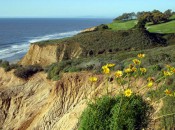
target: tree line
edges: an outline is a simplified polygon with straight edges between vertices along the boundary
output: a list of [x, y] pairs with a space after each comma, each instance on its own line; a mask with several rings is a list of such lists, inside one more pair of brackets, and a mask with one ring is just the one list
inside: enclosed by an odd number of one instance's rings
[[118, 17], [114, 19], [114, 21], [117, 20], [125, 21], [130, 20], [137, 19], [138, 21], [147, 22], [152, 22], [153, 24], [157, 24], [163, 22], [167, 22], [172, 15], [175, 14], [175, 12], [174, 12], [170, 9], [169, 9], [164, 12], [162, 12], [158, 10], [148, 11], [144, 11], [135, 13], [135, 12], [128, 13], [124, 13], [120, 16], [118, 16]]

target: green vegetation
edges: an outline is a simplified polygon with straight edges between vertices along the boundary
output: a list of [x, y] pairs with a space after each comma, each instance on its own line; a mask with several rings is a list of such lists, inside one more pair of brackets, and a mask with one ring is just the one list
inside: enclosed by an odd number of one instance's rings
[[170, 17], [170, 20], [175, 20], [175, 15], [174, 15]]
[[3, 69], [7, 72], [13, 70], [11, 69], [15, 69], [21, 66], [18, 65], [16, 64], [11, 64], [7, 61], [0, 60], [0, 67], [5, 68]]
[[[163, 13], [157, 10], [153, 10], [152, 12], [138, 12], [137, 14], [133, 13], [125, 13], [122, 15], [116, 18], [112, 23], [108, 24], [109, 28], [111, 28], [113, 30], [128, 30], [133, 28], [137, 26], [135, 25], [138, 23], [147, 23], [147, 28], [149, 32], [156, 33], [175, 33], [175, 28], [174, 30], [175, 24], [175, 16], [172, 11], [173, 10], [167, 10]], [[133, 18], [136, 18], [134, 21]]]
[[[155, 33], [159, 33], [163, 34], [168, 33], [175, 33], [175, 28], [174, 30], [175, 24], [175, 14], [172, 18], [172, 20], [164, 23], [153, 25], [150, 24], [152, 23], [148, 23], [146, 26], [146, 28], [147, 28], [149, 32]], [[111, 28], [113, 30], [127, 30], [131, 29], [137, 24], [137, 20], [131, 20], [129, 21], [115, 21], [109, 24], [108, 23], [109, 28]]]
[[121, 21], [117, 20], [119, 21], [115, 21], [109, 24], [108, 23], [109, 28], [111, 28], [113, 30], [127, 30], [132, 28], [137, 24], [137, 20]]
[[75, 72], [80, 71], [84, 68], [82, 68], [78, 65], [83, 61], [79, 59], [74, 59], [76, 60], [68, 60], [56, 63], [54, 63], [49, 66], [45, 68], [45, 70], [48, 74], [47, 78], [49, 79], [56, 80], [60, 79], [61, 74], [67, 72]]
[[66, 46], [66, 50], [63, 59], [66, 60], [70, 59], [73, 51], [77, 48], [81, 47], [82, 49], [82, 53], [80, 57], [80, 58], [91, 57], [102, 55], [115, 54], [119, 52], [126, 51], [142, 50], [145, 49], [152, 48], [160, 46], [164, 46], [166, 45], [166, 41], [156, 34], [152, 34], [147, 31], [143, 29], [134, 29], [136, 30], [120, 31], [115, 31], [109, 30], [97, 31], [86, 33], [81, 33], [73, 37], [60, 40], [54, 40], [47, 42], [42, 42], [34, 43], [43, 46], [49, 44], [58, 44], [57, 55], [59, 56], [61, 51], [64, 47], [65, 44]]
[[[126, 130], [124, 129], [131, 130], [136, 129], [140, 130], [147, 127], [149, 121], [149, 117], [151, 110], [151, 108], [148, 103], [147, 103], [143, 100], [141, 96], [132, 95], [130, 98], [126, 97], [122, 97], [121, 95], [119, 95], [116, 97], [103, 96], [102, 98], [98, 99], [93, 103], [90, 103], [87, 108], [83, 113], [80, 119], [79, 130]], [[121, 99], [122, 98], [122, 106], [121, 103]]]
[[57, 63], [53, 63], [53, 64], [49, 66], [45, 69], [48, 74], [48, 78], [53, 80], [57, 80], [61, 78], [62, 73], [68, 72], [87, 71], [91, 70], [92, 71], [96, 73], [102, 72], [101, 71], [101, 66], [108, 63], [113, 63], [117, 64], [116, 69], [119, 68], [125, 68], [127, 64], [127, 62], [139, 53], [145, 53], [147, 56], [143, 62], [143, 64], [149, 68], [151, 68], [150, 69], [147, 74], [148, 75], [152, 75], [150, 74], [155, 73], [159, 70], [155, 68], [157, 67], [157, 66], [162, 68], [159, 71], [163, 69], [165, 67], [162, 65], [167, 64], [175, 64], [175, 50], [174, 52], [175, 45], [170, 45], [172, 46], [162, 47], [158, 47], [151, 49], [142, 50], [136, 51], [120, 51], [115, 54], [108, 54], [100, 55], [92, 57], [82, 58], [75, 59], [62, 61]]
[[153, 25], [147, 26], [147, 28], [149, 32], [164, 33], [175, 33], [175, 20], [168, 22], [155, 25]]
[[27, 79], [32, 76], [36, 73], [42, 71], [43, 70], [42, 67], [41, 67], [38, 65], [28, 65], [30, 66], [21, 67], [17, 68], [14, 72], [15, 76], [16, 76], [23, 79]]
[[[175, 75], [175, 67], [168, 65], [164, 68], [159, 65], [155, 65], [148, 68], [148, 67], [145, 63], [145, 54], [141, 53], [142, 54], [137, 55], [137, 59], [134, 58], [132, 63], [125, 60], [124, 67], [116, 70], [115, 73], [111, 73], [111, 67], [115, 67], [115, 64], [107, 64], [101, 67], [105, 75], [105, 79], [113, 77], [113, 84], [117, 85], [117, 97], [116, 101], [114, 96], [110, 96], [110, 98], [106, 98], [106, 96], [104, 96], [93, 103], [89, 104], [87, 109], [83, 113], [80, 119], [80, 125], [79, 130], [86, 130], [90, 129], [99, 130], [104, 128], [105, 130], [116, 129], [121, 130], [126, 129], [131, 130], [136, 129], [140, 130], [147, 127], [150, 121], [155, 122], [160, 121], [158, 126], [155, 128], [164, 129], [174, 129], [174, 120], [175, 110], [173, 107], [175, 99], [174, 79]], [[156, 104], [162, 101], [162, 99], [164, 104], [154, 109], [161, 109], [156, 117], [155, 115], [154, 116], [153, 120], [149, 120], [150, 114], [152, 114], [156, 111], [153, 112], [150, 106]], [[163, 55], [159, 57], [157, 55], [160, 64], [164, 60], [167, 64], [170, 60], [168, 55]], [[95, 82], [99, 80], [95, 77], [89, 79], [91, 82]], [[112, 89], [108, 89], [108, 83], [107, 83], [106, 94], [110, 94], [109, 90], [114, 90]], [[151, 68], [151, 75], [146, 75]], [[141, 83], [137, 84], [140, 78], [142, 79]], [[149, 103], [144, 100], [150, 98]], [[147, 54], [146, 57], [150, 58]], [[137, 96], [141, 94], [143, 96]], [[166, 106], [163, 105], [166, 104]], [[111, 81], [106, 81], [107, 82]]]

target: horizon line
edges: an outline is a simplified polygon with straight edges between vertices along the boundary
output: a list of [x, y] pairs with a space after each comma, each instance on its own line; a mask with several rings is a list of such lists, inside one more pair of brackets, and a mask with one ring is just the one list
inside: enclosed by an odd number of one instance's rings
[[112, 17], [0, 17], [0, 19], [115, 19]]

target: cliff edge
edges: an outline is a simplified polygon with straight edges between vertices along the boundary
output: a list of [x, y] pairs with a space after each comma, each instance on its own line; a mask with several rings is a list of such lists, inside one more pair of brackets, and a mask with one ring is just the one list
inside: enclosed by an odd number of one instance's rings
[[7, 130], [41, 130], [76, 130], [77, 128], [78, 120], [82, 112], [86, 107], [87, 99], [91, 99], [94, 96], [100, 96], [104, 91], [103, 83], [100, 79], [95, 88], [90, 89], [91, 85], [88, 80], [91, 73], [84, 72], [80, 73], [72, 73], [64, 74], [62, 79], [56, 82], [50, 81], [46, 79], [46, 74], [41, 72], [36, 74], [28, 80], [24, 80], [17, 78], [13, 75], [13, 71], [7, 73], [2, 69], [0, 69], [0, 84], [0, 129]]

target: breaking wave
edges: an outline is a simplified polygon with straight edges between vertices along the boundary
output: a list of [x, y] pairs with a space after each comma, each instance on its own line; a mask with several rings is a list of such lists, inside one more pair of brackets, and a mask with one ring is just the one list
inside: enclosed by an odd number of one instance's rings
[[46, 35], [44, 36], [33, 37], [29, 38], [30, 39], [25, 42], [17, 43], [15, 43], [10, 45], [4, 48], [0, 48], [0, 59], [9, 59], [7, 58], [12, 57], [16, 55], [20, 55], [21, 53], [21, 57], [28, 51], [30, 43], [34, 43], [36, 42], [48, 40], [55, 39], [59, 39], [67, 37], [70, 37], [79, 33], [81, 32], [79, 31], [71, 31], [69, 32], [59, 33]]

